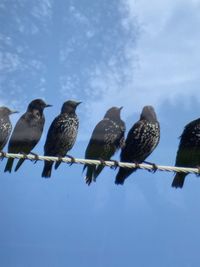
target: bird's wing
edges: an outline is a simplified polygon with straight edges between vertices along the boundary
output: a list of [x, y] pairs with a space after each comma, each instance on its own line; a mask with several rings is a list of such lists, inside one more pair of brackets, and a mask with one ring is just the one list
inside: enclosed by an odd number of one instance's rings
[[104, 119], [98, 123], [93, 131], [92, 135], [86, 150], [85, 157], [85, 158], [92, 159], [102, 158], [103, 159], [109, 159], [114, 153], [116, 149], [116, 139], [119, 138], [119, 131], [113, 123], [112, 121], [105, 119]]
[[51, 155], [52, 150], [55, 150], [55, 145], [58, 140], [59, 137], [62, 133], [62, 121], [63, 121], [61, 116], [60, 115], [56, 117], [51, 124], [48, 131], [46, 141], [44, 147], [45, 155]]
[[[68, 146], [70, 146], [67, 148], [71, 149], [75, 141], [77, 133], [76, 129], [74, 129], [71, 126], [73, 118], [68, 117], [67, 119], [66, 115], [60, 114], [53, 121], [49, 128], [44, 148], [45, 154], [46, 155], [54, 155], [59, 154], [60, 146], [63, 146], [62, 142], [65, 141], [66, 144], [63, 145]], [[67, 142], [71, 142], [68, 145]], [[66, 137], [69, 136], [69, 138]]]
[[24, 125], [26, 124], [24, 119], [24, 115], [22, 115], [22, 116], [17, 122], [15, 126], [9, 142], [8, 151], [12, 153], [13, 152], [17, 153], [19, 152], [18, 149], [18, 140], [21, 140], [21, 138], [24, 133]]
[[193, 121], [186, 125], [182, 134], [180, 137], [180, 142], [176, 158], [176, 166], [186, 166], [191, 167], [199, 165], [200, 159], [200, 119], [198, 119]]
[[117, 134], [115, 140], [115, 144], [117, 149], [122, 148], [120, 149], [124, 148], [125, 144], [125, 135], [126, 127], [124, 122], [122, 120], [119, 125], [119, 128], [117, 130]]
[[33, 122], [32, 124], [32, 117], [31, 113], [27, 112], [18, 120], [18, 121], [14, 129], [9, 142], [8, 151], [12, 153], [18, 153], [20, 152], [29, 153], [32, 149], [37, 143], [40, 137], [42, 132], [41, 129], [35, 129], [35, 126]]
[[11, 124], [8, 120], [7, 122], [2, 121], [1, 123], [0, 121], [0, 149], [4, 149], [3, 148], [7, 142], [12, 128]]
[[128, 134], [127, 138], [125, 142], [126, 143], [124, 148], [123, 148], [120, 156], [122, 161], [129, 162], [135, 161], [137, 162], [141, 162], [147, 157], [148, 157], [158, 144], [160, 136], [159, 135], [160, 131], [159, 130], [159, 125], [158, 123], [154, 124], [149, 124], [145, 122], [147, 121], [141, 120], [137, 121], [130, 130]]

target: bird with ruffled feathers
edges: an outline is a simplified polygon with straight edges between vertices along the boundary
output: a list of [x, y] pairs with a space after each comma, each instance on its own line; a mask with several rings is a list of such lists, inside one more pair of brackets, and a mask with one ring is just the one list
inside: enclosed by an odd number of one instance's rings
[[0, 108], [0, 152], [4, 148], [10, 136], [12, 129], [12, 125], [9, 116], [13, 114], [18, 113], [18, 111], [11, 110], [7, 107], [3, 106], [1, 107]]
[[[158, 120], [157, 122], [157, 117], [153, 107], [151, 106], [145, 106], [142, 111], [139, 121], [135, 123], [128, 133], [125, 143], [125, 145], [120, 154], [120, 158], [122, 162], [128, 162], [141, 163], [151, 154], [158, 144], [160, 139], [160, 126]], [[121, 166], [116, 177], [115, 184], [123, 184], [126, 178], [137, 169], [133, 169], [123, 168]]]
[[[81, 102], [78, 102], [71, 100], [64, 102], [64, 103], [61, 109], [61, 113], [55, 118], [49, 128], [44, 148], [44, 155], [49, 156], [64, 157], [72, 148], [76, 140], [79, 125], [79, 121], [76, 113], [76, 109]], [[43, 177], [47, 178], [51, 176], [52, 167], [54, 162], [45, 161], [42, 176]], [[57, 161], [55, 165], [55, 170], [60, 166], [61, 161]]]

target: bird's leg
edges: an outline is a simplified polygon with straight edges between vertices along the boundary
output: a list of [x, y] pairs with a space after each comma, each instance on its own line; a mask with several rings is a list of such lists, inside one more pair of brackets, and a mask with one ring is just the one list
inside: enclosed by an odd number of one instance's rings
[[31, 155], [34, 155], [34, 159], [32, 160], [34, 160], [34, 164], [38, 163], [36, 162], [39, 161], [39, 157], [38, 154], [34, 153], [35, 152], [30, 152]]
[[63, 161], [64, 163], [63, 158], [62, 156], [61, 156], [57, 156], [58, 158], [58, 162], [62, 163]]
[[140, 162], [134, 161], [132, 162], [135, 164], [135, 168], [133, 169], [137, 169], [140, 168], [139, 163]]
[[65, 156], [71, 159], [71, 162], [69, 164], [70, 166], [76, 162], [74, 157], [70, 155], [66, 154], [68, 155]]
[[28, 159], [27, 154], [23, 152], [20, 152], [20, 154], [22, 154], [24, 159]]
[[111, 169], [112, 169], [116, 170], [119, 166], [119, 162], [116, 160], [109, 160], [115, 164], [112, 166], [111, 165]]
[[106, 166], [105, 161], [105, 160], [101, 158], [97, 159], [101, 162], [101, 165]]
[[2, 160], [6, 157], [6, 153], [2, 151], [0, 151], [1, 154], [0, 159]]
[[150, 170], [148, 171], [155, 173], [158, 169], [157, 165], [154, 163], [153, 163], [146, 161], [142, 161], [146, 164], [152, 165], [153, 168]]

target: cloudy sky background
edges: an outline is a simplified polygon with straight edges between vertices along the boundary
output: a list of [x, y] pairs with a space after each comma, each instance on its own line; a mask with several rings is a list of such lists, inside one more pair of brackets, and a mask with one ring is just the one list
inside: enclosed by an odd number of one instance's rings
[[[77, 110], [80, 120], [80, 127], [77, 141], [71, 153], [77, 157], [84, 157], [84, 152], [93, 129], [110, 106], [124, 106], [122, 115], [128, 130], [137, 119], [143, 106], [149, 104], [155, 107], [161, 126], [161, 137], [160, 144], [149, 159], [159, 164], [173, 165], [180, 135], [185, 124], [199, 116], [199, 90], [200, 36], [199, 32], [200, 18], [200, 0], [167, 0], [163, 1], [131, 0], [112, 1], [38, 0], [33, 1], [19, 0], [1, 0], [0, 7], [0, 104], [19, 110], [21, 114], [12, 116], [13, 126], [32, 99], [40, 97], [53, 104], [52, 108], [45, 111], [46, 121], [44, 134], [34, 152], [42, 154], [47, 130], [50, 123], [59, 112], [63, 102], [69, 99], [76, 99], [83, 102]], [[200, 259], [198, 247], [200, 238], [199, 229], [200, 220], [198, 203], [200, 202], [199, 181], [195, 176], [189, 175], [183, 190], [175, 190], [170, 187], [173, 175], [159, 172], [153, 174], [143, 171], [138, 171], [128, 179], [123, 187], [114, 185], [115, 171], [106, 168], [95, 184], [88, 188], [85, 184], [81, 166], [61, 166], [53, 175], [51, 180], [40, 179], [43, 163], [39, 162], [35, 165], [27, 161], [18, 173], [4, 174], [5, 159], [1, 164], [0, 195], [0, 264], [5, 267], [20, 266], [73, 266], [78, 267], [117, 266], [170, 266], [193, 267], [198, 266]], [[119, 152], [114, 158], [119, 159]]]

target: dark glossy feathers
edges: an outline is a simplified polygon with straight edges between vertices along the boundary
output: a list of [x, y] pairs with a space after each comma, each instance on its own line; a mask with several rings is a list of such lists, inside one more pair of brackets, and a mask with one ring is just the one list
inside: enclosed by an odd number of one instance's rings
[[0, 115], [0, 150], [2, 150], [6, 144], [8, 140], [11, 133], [12, 127], [9, 117], [10, 116], [4, 117], [6, 116], [1, 116], [1, 112]]
[[8, 108], [4, 106], [0, 107], [0, 150], [2, 150], [6, 144], [8, 140], [11, 133], [12, 127], [9, 116], [12, 114], [17, 113], [18, 113], [17, 111], [13, 111]]
[[[23, 153], [27, 154], [31, 152], [31, 151], [36, 145], [39, 141], [41, 137], [45, 121], [45, 119], [43, 114], [43, 110], [47, 105], [43, 101], [38, 99], [39, 100], [33, 100], [29, 105], [27, 110], [21, 117], [18, 121], [14, 129], [9, 142], [8, 148], [8, 152], [11, 153]], [[11, 172], [14, 159], [9, 158], [8, 160], [4, 171], [7, 172], [5, 171]], [[24, 160], [22, 159], [20, 160], [19, 160], [16, 166], [15, 171], [17, 171], [19, 167], [20, 167]]]
[[[62, 157], [66, 156], [67, 152], [71, 150], [76, 140], [77, 135], [78, 131], [79, 121], [77, 116], [75, 112], [76, 106], [81, 103], [79, 102], [75, 102], [76, 104], [71, 112], [67, 109], [69, 108], [65, 109], [64, 110], [62, 106], [61, 114], [56, 117], [52, 123], [50, 127], [48, 132], [47, 137], [44, 148], [44, 155], [47, 156], [53, 156]], [[42, 177], [50, 177], [52, 168], [53, 162], [45, 162], [44, 167], [42, 174]], [[56, 162], [55, 167], [55, 169], [57, 169], [61, 162]], [[63, 107], [65, 104], [64, 102]]]
[[[142, 114], [140, 120], [133, 125], [128, 134], [125, 143], [125, 145], [121, 152], [120, 158], [122, 162], [130, 162], [141, 163], [151, 154], [158, 144], [159, 143], [160, 135], [160, 127], [156, 117], [152, 119], [149, 119], [149, 117], [144, 117], [142, 112]], [[132, 173], [136, 170], [135, 169], [121, 168], [120, 168], [115, 181], [116, 184], [123, 184], [125, 179]]]
[[[125, 124], [124, 123], [120, 118], [120, 116], [116, 116], [116, 118], [111, 118], [107, 117], [98, 123], [93, 131], [92, 135], [86, 150], [85, 154], [85, 158], [88, 159], [96, 159], [109, 160], [114, 154], [124, 143]], [[86, 177], [86, 182], [89, 186], [93, 179], [95, 181], [96, 177], [100, 174], [104, 167], [103, 165], [97, 166], [90, 166], [86, 164], [83, 169], [87, 168]]]
[[[184, 130], [181, 136], [180, 137], [180, 141], [179, 146], [176, 157], [176, 161], [175, 166], [184, 167], [196, 167], [200, 165], [200, 119], [196, 119], [185, 126]], [[174, 178], [173, 182], [172, 183], [172, 187], [178, 188], [182, 188], [183, 187], [185, 178], [187, 174], [181, 173], [177, 173]]]

